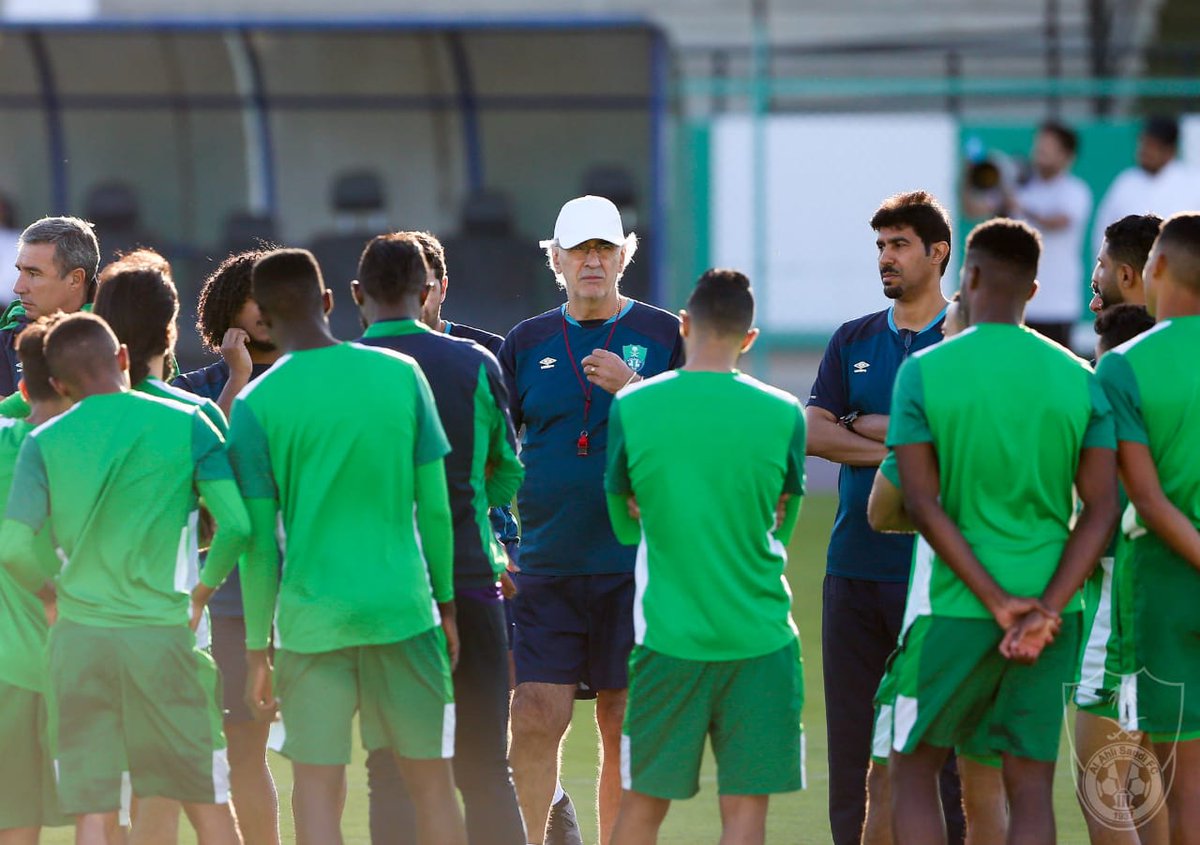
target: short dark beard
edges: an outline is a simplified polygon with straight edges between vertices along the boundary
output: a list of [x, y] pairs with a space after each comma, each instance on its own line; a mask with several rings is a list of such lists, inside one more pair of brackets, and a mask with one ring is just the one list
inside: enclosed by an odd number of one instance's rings
[[277, 351], [278, 347], [273, 343], [269, 341], [260, 341], [250, 338], [247, 342], [247, 347], [251, 352], [268, 353], [272, 353]]
[[904, 291], [902, 287], [898, 285], [885, 285], [883, 289], [885, 297], [893, 300], [902, 298]]

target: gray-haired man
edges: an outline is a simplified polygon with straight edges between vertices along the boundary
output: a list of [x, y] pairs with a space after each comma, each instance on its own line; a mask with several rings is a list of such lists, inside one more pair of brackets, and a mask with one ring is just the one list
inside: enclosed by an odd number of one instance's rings
[[20, 369], [15, 350], [16, 338], [28, 323], [61, 310], [68, 313], [80, 310], [94, 298], [100, 257], [98, 242], [90, 223], [76, 217], [45, 217], [30, 225], [20, 236], [16, 265], [19, 275], [13, 290], [16, 298], [0, 319], [0, 397], [14, 395], [20, 380]]

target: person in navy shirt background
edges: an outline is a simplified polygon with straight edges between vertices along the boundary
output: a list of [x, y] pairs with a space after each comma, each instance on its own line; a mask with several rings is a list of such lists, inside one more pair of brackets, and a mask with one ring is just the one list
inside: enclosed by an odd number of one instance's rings
[[608, 520], [603, 482], [608, 414], [613, 394], [628, 384], [681, 365], [683, 352], [677, 316], [621, 295], [618, 280], [636, 250], [636, 236], [625, 234], [617, 207], [604, 197], [584, 196], [565, 203], [557, 219], [552, 240], [543, 243], [556, 276], [568, 299], [562, 306], [519, 323], [505, 338], [499, 358], [508, 386], [514, 425], [525, 428], [521, 443], [526, 476], [518, 498], [522, 535], [514, 614], [516, 628], [513, 648], [517, 683], [511, 707], [512, 730], [511, 761], [517, 793], [531, 842], [540, 842], [555, 795], [560, 744], [571, 719], [576, 691], [597, 696], [596, 717], [601, 736], [599, 794], [600, 842], [608, 842], [620, 798], [620, 737], [624, 713], [627, 664], [633, 641], [634, 549], [618, 544]]
[[[822, 640], [828, 747], [830, 823], [834, 845], [854, 845], [874, 839], [863, 835], [875, 694], [901, 629], [913, 546], [913, 536], [877, 533], [867, 524], [866, 505], [877, 468], [886, 455], [885, 442], [895, 375], [908, 355], [942, 340], [941, 326], [947, 303], [940, 284], [949, 262], [952, 236], [947, 212], [932, 195], [919, 191], [890, 196], [872, 216], [884, 295], [894, 303], [888, 308], [842, 324], [826, 348], [807, 407], [808, 453], [840, 464], [839, 503], [828, 551], [823, 596]], [[953, 842], [962, 840], [962, 817], [956, 773], [951, 769], [943, 780], [943, 798]], [[886, 772], [872, 773], [871, 801], [886, 801]]]

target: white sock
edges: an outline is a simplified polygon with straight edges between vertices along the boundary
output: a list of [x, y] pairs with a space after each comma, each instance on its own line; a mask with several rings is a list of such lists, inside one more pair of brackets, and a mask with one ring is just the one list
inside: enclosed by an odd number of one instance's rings
[[558, 804], [566, 794], [560, 781], [556, 781], [555, 792], [552, 801], [552, 806]]

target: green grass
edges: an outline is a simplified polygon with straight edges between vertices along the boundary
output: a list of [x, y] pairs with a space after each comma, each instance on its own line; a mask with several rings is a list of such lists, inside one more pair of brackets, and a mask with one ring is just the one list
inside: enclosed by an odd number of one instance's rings
[[[774, 845], [829, 842], [826, 808], [828, 786], [824, 721], [823, 676], [820, 655], [820, 611], [824, 558], [836, 502], [832, 496], [815, 496], [806, 501], [790, 552], [789, 578], [795, 596], [794, 616], [800, 630], [805, 658], [806, 697], [804, 715], [807, 736], [808, 790], [773, 798], [770, 805], [768, 842]], [[597, 833], [594, 805], [597, 737], [590, 704], [579, 703], [564, 752], [563, 783], [575, 800], [586, 842], [596, 842]], [[700, 794], [690, 801], [676, 803], [666, 821], [659, 841], [665, 845], [696, 845], [717, 840], [720, 830], [715, 787], [715, 770], [709, 758], [702, 772]], [[1084, 825], [1073, 794], [1066, 742], [1059, 763], [1055, 793], [1060, 844], [1081, 845], [1087, 842]], [[343, 828], [348, 845], [368, 844], [366, 776], [360, 751], [348, 771], [349, 788]], [[290, 788], [290, 768], [284, 759], [273, 755], [271, 763], [281, 795], [281, 825], [285, 842], [294, 842], [288, 796]], [[68, 830], [54, 830], [42, 838], [48, 845], [68, 845], [72, 840]], [[195, 841], [185, 821], [180, 841], [187, 844]]]

